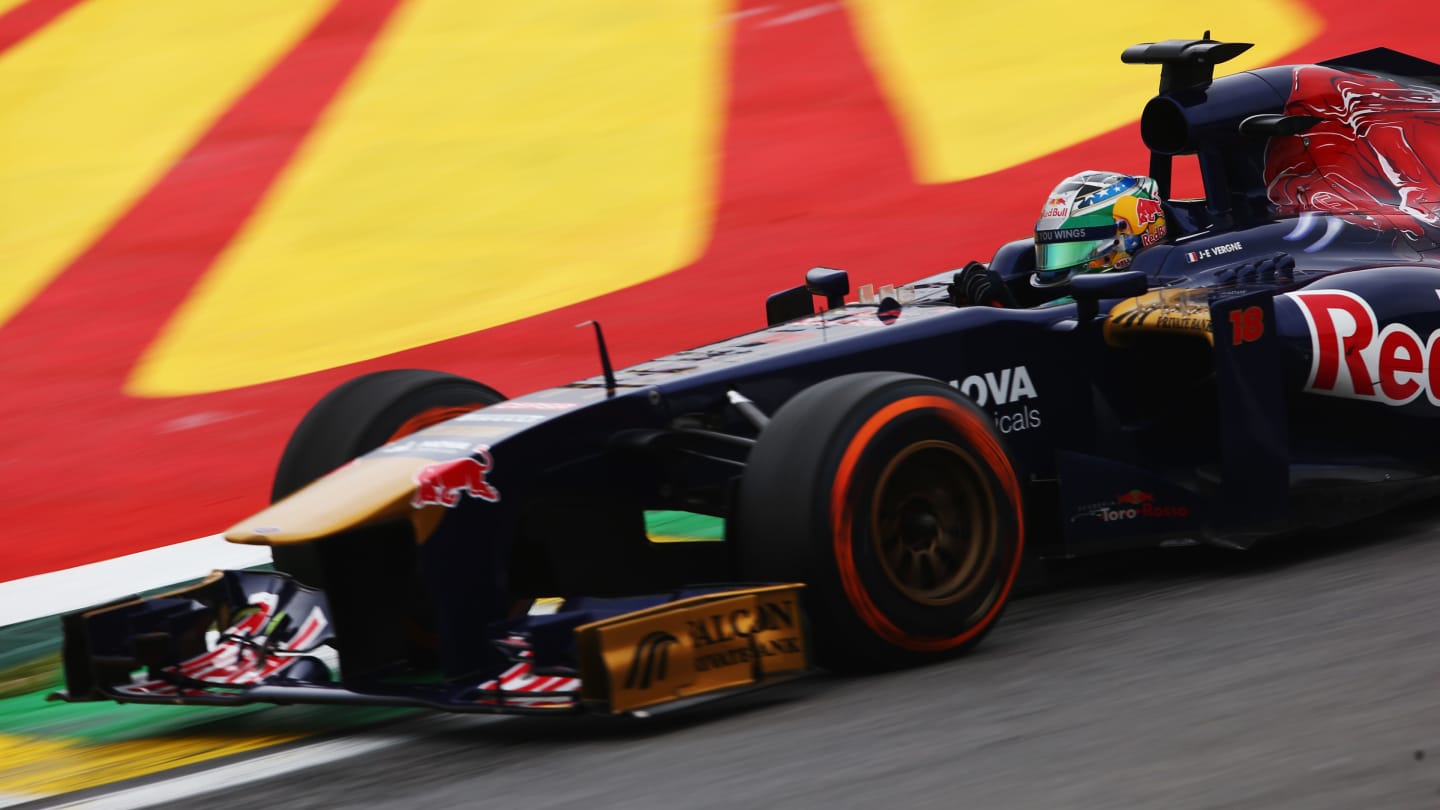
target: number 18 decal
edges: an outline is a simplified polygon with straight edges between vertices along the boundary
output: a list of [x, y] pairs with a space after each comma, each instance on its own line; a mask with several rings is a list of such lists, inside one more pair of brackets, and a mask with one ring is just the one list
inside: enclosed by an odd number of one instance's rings
[[1232, 332], [1232, 345], [1238, 345], [1259, 340], [1264, 334], [1264, 322], [1262, 309], [1258, 306], [1252, 306], [1239, 310], [1234, 310], [1229, 313]]

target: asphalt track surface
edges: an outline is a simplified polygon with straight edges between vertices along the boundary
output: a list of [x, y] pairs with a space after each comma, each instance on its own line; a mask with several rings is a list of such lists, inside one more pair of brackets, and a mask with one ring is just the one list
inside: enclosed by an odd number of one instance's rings
[[1247, 555], [1188, 549], [1105, 560], [1059, 571], [1050, 584], [1013, 604], [1000, 627], [975, 654], [935, 666], [869, 677], [823, 677], [651, 719], [503, 718], [418, 715], [366, 732], [400, 741], [366, 756], [163, 806], [247, 810], [257, 807], [313, 808], [510, 807], [547, 808], [725, 807], [1248, 808], [1428, 808], [1440, 805], [1440, 664], [1433, 571], [1440, 570], [1440, 509], [1427, 507], [1372, 525], [1321, 534]]

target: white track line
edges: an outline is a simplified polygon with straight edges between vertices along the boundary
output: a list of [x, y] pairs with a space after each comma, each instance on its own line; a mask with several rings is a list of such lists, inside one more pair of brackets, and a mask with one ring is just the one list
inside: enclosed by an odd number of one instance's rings
[[833, 11], [837, 11], [841, 7], [836, 3], [828, 2], [806, 7], [794, 12], [769, 19], [760, 23], [760, 27], [772, 27], [790, 24], [821, 15]]
[[270, 549], [265, 546], [250, 546], [227, 543], [219, 534], [65, 570], [0, 583], [0, 627], [55, 615], [137, 593], [166, 587], [206, 576], [214, 569], [241, 569], [271, 563]]
[[403, 744], [410, 738], [402, 737], [368, 737], [358, 736], [301, 745], [200, 771], [164, 779], [146, 784], [117, 790], [53, 806], [57, 808], [103, 808], [107, 810], [136, 810], [164, 803], [180, 802], [196, 806], [195, 798], [202, 794], [265, 780], [302, 770], [371, 753], [378, 750]]
[[761, 6], [761, 7], [735, 12], [729, 15], [729, 19], [733, 21], [738, 21], [751, 16], [768, 13], [774, 8], [771, 6]]

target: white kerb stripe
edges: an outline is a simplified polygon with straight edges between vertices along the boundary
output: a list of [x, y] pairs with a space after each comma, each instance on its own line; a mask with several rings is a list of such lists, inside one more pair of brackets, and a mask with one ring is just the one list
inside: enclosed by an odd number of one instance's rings
[[80, 609], [139, 592], [163, 588], [205, 576], [215, 569], [242, 569], [271, 563], [270, 547], [241, 545], [226, 542], [220, 534], [55, 572], [0, 583], [0, 627]]

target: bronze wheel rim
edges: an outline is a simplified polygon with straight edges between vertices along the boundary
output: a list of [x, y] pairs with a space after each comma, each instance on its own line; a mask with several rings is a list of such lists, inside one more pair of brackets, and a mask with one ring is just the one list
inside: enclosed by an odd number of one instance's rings
[[998, 550], [998, 516], [990, 483], [970, 453], [949, 441], [929, 440], [909, 445], [890, 460], [876, 482], [871, 511], [871, 535], [881, 568], [896, 590], [909, 600], [927, 606], [947, 606], [970, 596], [987, 577]]

